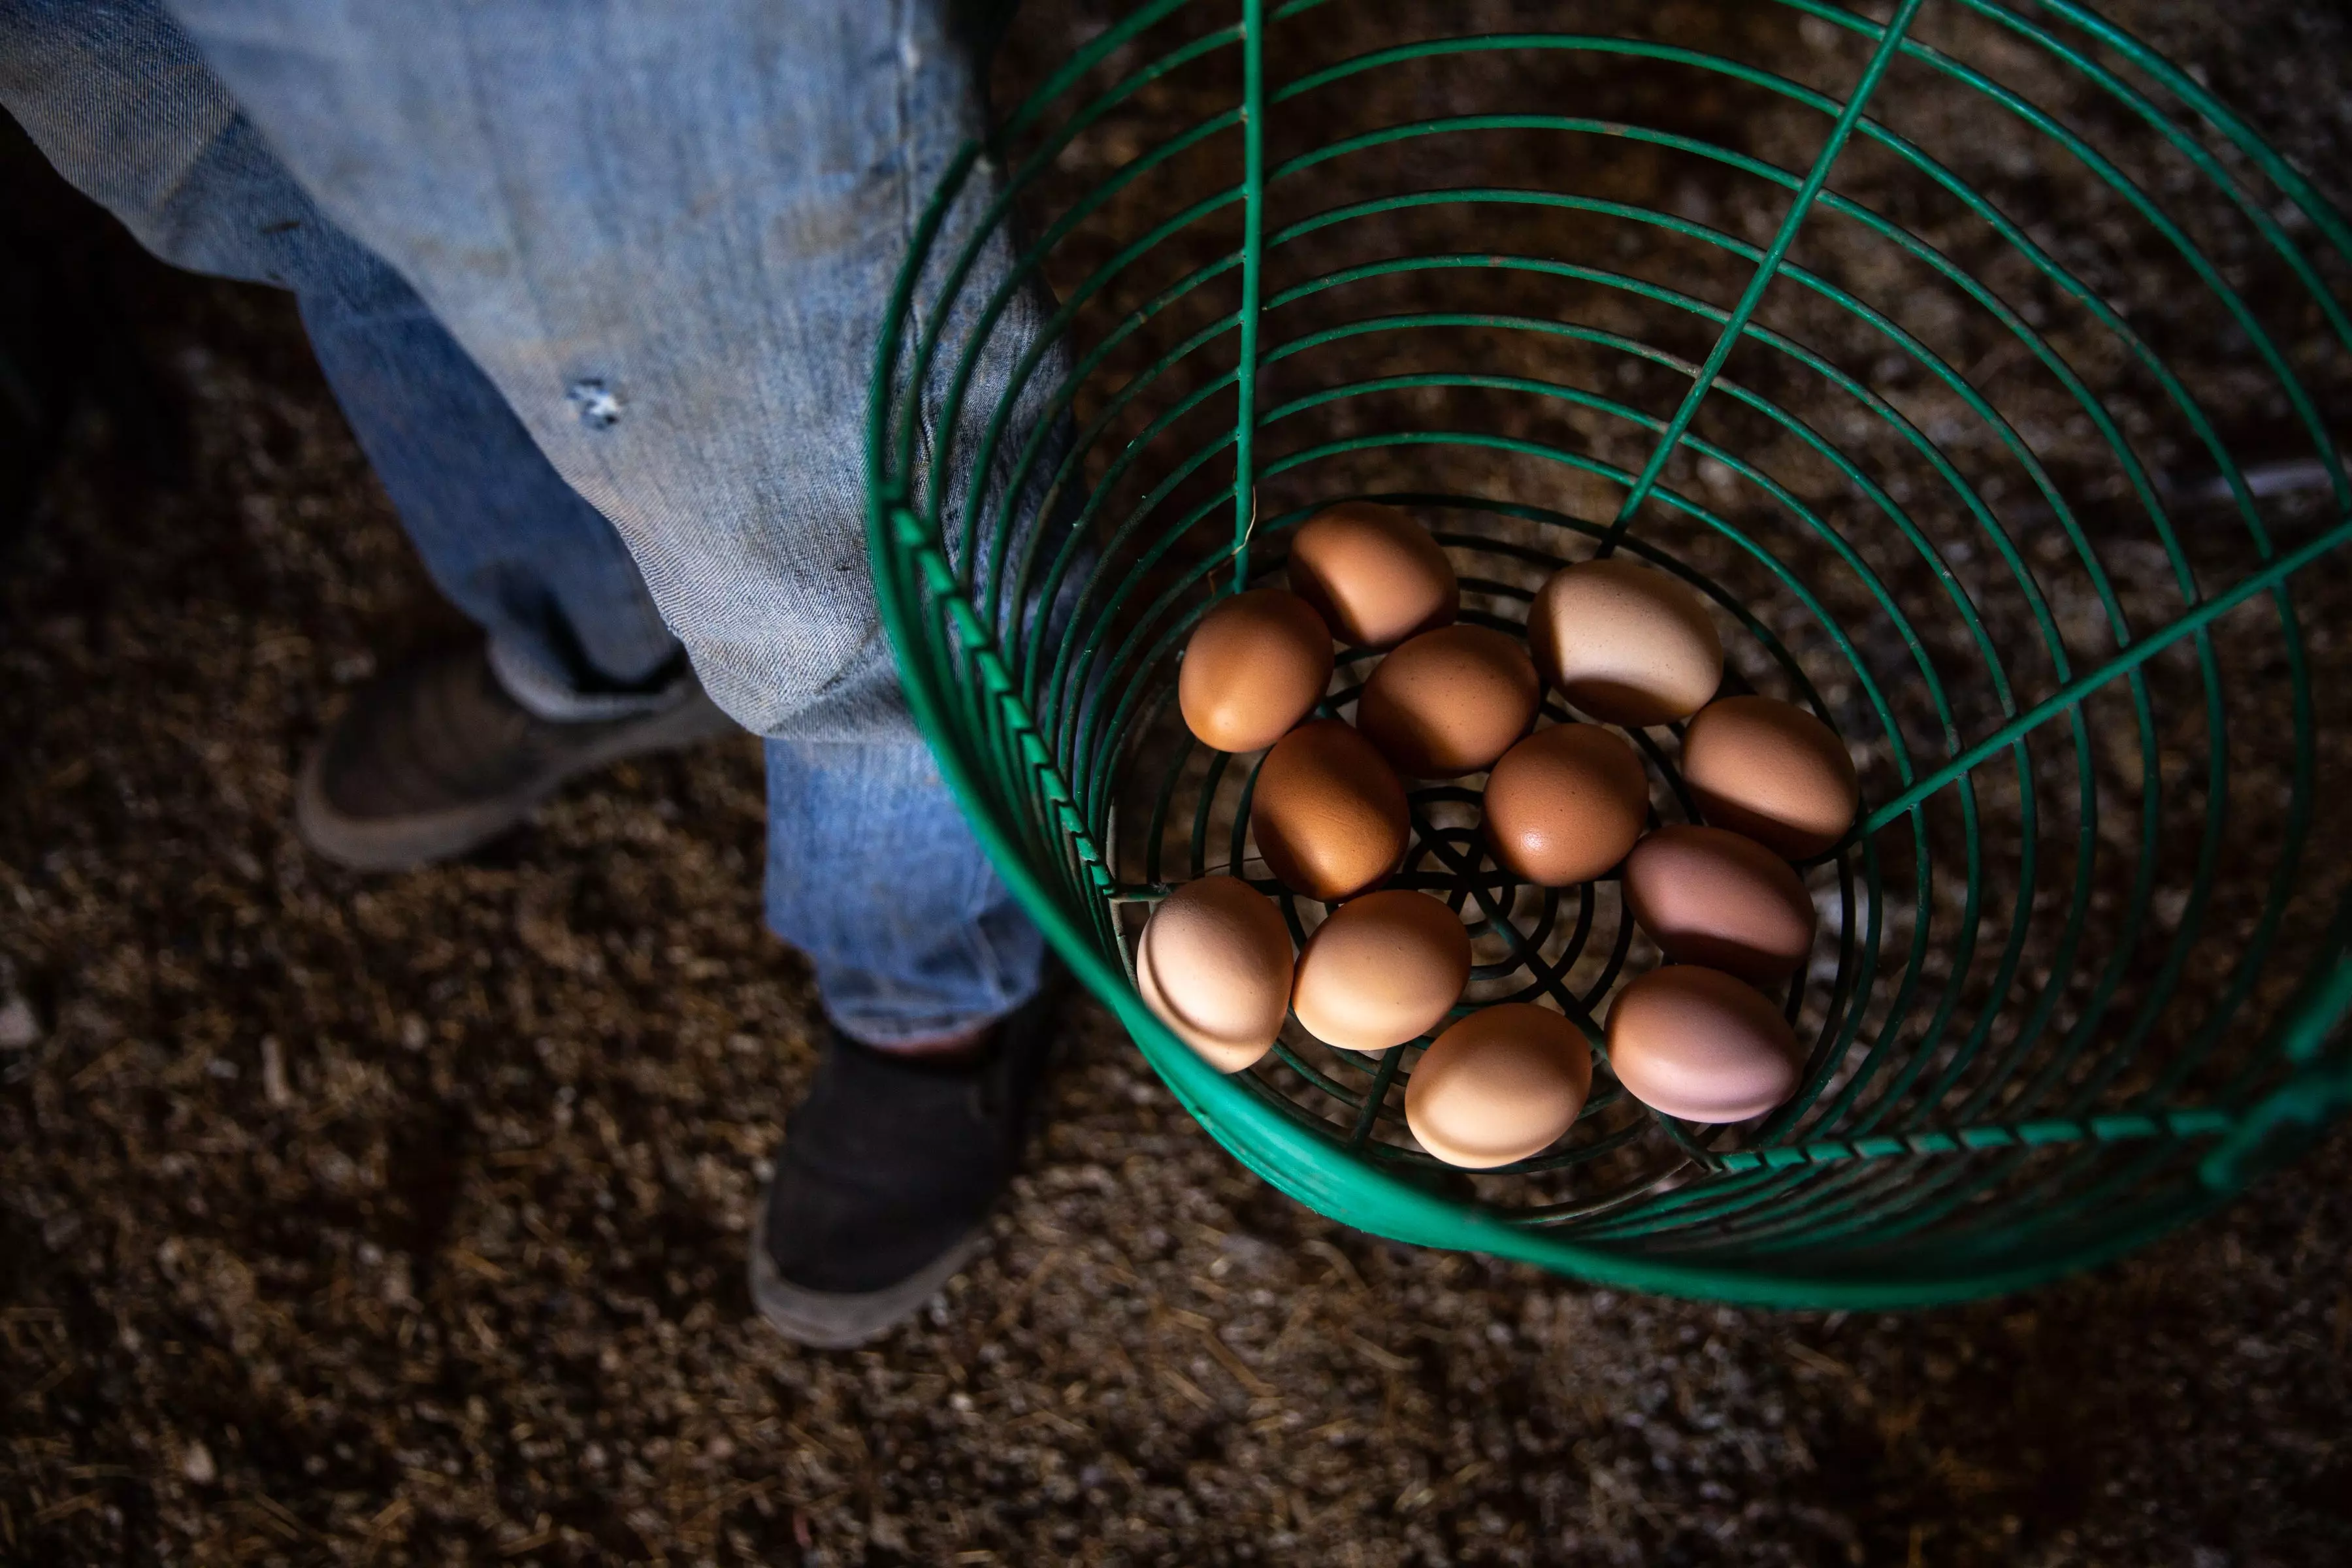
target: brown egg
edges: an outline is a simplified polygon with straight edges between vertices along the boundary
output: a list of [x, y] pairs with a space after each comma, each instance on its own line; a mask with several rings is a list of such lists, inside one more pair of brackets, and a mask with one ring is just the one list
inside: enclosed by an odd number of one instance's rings
[[1694, 719], [1684, 734], [1682, 773], [1707, 823], [1744, 834], [1790, 859], [1803, 859], [1826, 850], [1843, 837], [1854, 820], [1860, 800], [1857, 773], [1843, 741], [1817, 717], [1790, 704], [1761, 696], [1738, 696], [1711, 703]]
[[1227, 597], [1205, 615], [1187, 640], [1178, 682], [1179, 707], [1189, 728], [1204, 744], [1223, 752], [1244, 752], [1269, 746], [1306, 717], [1326, 692], [1335, 661], [1328, 629], [1307, 602], [1281, 589], [1261, 588]]
[[1395, 889], [1375, 892], [1346, 902], [1311, 935], [1297, 961], [1291, 1006], [1304, 1028], [1327, 1044], [1361, 1052], [1380, 1052], [1420, 1037], [1437, 1026], [1459, 998], [1470, 974], [1473, 947], [1465, 927], [1447, 905], [1417, 890]]
[[1632, 745], [1614, 731], [1591, 724], [1565, 724], [1540, 730], [1516, 744], [1494, 767], [1486, 784], [1483, 804], [1486, 840], [1499, 862], [1522, 879], [1550, 888], [1591, 881], [1618, 864], [1633, 847], [1645, 824], [1649, 801], [1647, 773]]
[[1232, 876], [1209, 876], [1182, 884], [1156, 907], [1137, 946], [1137, 989], [1148, 1005], [1181, 1039], [1220, 1071], [1238, 1073], [1255, 1063], [1270, 1048], [1286, 1016], [1293, 966], [1290, 932], [1276, 903]]
[[1305, 724], [1283, 738], [1262, 763], [1253, 789], [1250, 821], [1259, 852], [1276, 878], [1295, 891], [1328, 902], [1352, 896], [1384, 879], [1397, 868], [1406, 847], [1409, 824], [1406, 796], [1401, 782], [1368, 740], [1339, 720], [1320, 720]]
[[1643, 838], [1624, 863], [1623, 893], [1634, 919], [1671, 961], [1718, 969], [1759, 985], [1780, 981], [1800, 966], [1811, 950], [1816, 921], [1816, 910], [1801, 879], [1785, 861], [1759, 843], [1722, 828], [1674, 824]]
[[1361, 731], [1404, 776], [1425, 778], [1451, 777], [1487, 768], [1527, 731], [1538, 709], [1538, 683], [1533, 664], [1517, 640], [1488, 627], [1456, 626], [1420, 634], [1388, 654], [1370, 679], [1360, 700], [1357, 721]]
[[1590, 1093], [1593, 1068], [1590, 1047], [1576, 1027], [1559, 1014], [1531, 1004], [1507, 1003], [1484, 1008], [1454, 1025], [1435, 1040], [1412, 1068], [1407, 1085], [1405, 1110], [1409, 1129], [1428, 1152], [1445, 1163], [1468, 1169], [1488, 1169], [1535, 1155], [1564, 1135], [1579, 1116]]
[[1397, 509], [1367, 501], [1349, 501], [1321, 510], [1300, 526], [1292, 543], [1287, 570], [1291, 589], [1317, 610], [1341, 642], [1370, 647], [1389, 647], [1422, 631], [1454, 622], [1459, 611], [1457, 574], [1444, 551], [1416, 521]]
[[1662, 572], [1616, 556], [1571, 564], [1556, 573], [1538, 592], [1528, 611], [1528, 642], [1548, 679], [1578, 710], [1606, 721], [1634, 728], [1654, 725], [1695, 713], [1713, 696], [1721, 679], [1725, 654], [1719, 635], [1697, 595], [1684, 584]]
[[1711, 968], [1678, 964], [1654, 970], [1617, 993], [1606, 1024], [1610, 1066], [1626, 1090], [1643, 1104], [1664, 1114], [1704, 1123], [1737, 1122], [1760, 1114], [1786, 1100], [1797, 1087], [1804, 1056], [1793, 1032], [1775, 1005], [1747, 983]]

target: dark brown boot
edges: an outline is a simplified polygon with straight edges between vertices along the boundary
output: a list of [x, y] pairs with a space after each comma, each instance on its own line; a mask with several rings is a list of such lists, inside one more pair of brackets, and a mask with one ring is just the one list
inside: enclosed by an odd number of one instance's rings
[[365, 684], [306, 762], [298, 785], [296, 824], [306, 843], [324, 858], [354, 869], [395, 871], [467, 854], [521, 822], [537, 804], [574, 775], [633, 756], [687, 745], [734, 729], [690, 673], [683, 674], [656, 710], [604, 721], [555, 723], [525, 709], [498, 682], [482, 647], [426, 655]]

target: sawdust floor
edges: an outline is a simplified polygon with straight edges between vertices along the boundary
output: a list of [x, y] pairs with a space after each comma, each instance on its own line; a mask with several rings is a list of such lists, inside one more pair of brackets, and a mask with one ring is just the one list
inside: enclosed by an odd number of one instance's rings
[[761, 777], [750, 739], [616, 772], [565, 793], [530, 829], [469, 863], [393, 879], [348, 876], [305, 857], [288, 824], [290, 769], [349, 688], [396, 650], [448, 627], [277, 296], [137, 269], [136, 333], [187, 424], [187, 479], [146, 479], [105, 419], [84, 420], [0, 586], [0, 945], [39, 1037], [0, 1054], [0, 1562], [79, 1563], [1452, 1563], [2325, 1564], [2352, 1556], [2352, 1283], [2346, 1137], [2231, 1211], [2123, 1266], [2008, 1300], [1903, 1318], [1739, 1311], [1591, 1290], [1519, 1268], [1389, 1247], [1322, 1222], [1245, 1176], [1177, 1109], [1098, 1009], [1076, 1005], [1047, 1132], [987, 1255], [920, 1323], [856, 1355], [796, 1351], [752, 1320], [740, 1268], [762, 1164], [814, 1061], [807, 970], [758, 925]]

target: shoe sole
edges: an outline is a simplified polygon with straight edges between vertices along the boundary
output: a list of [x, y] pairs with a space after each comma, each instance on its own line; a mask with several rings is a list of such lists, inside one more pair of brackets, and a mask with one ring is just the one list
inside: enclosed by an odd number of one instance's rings
[[989, 1238], [984, 1223], [962, 1236], [932, 1261], [905, 1279], [877, 1291], [858, 1293], [821, 1292], [791, 1283], [778, 1272], [765, 1243], [765, 1195], [752, 1231], [749, 1275], [751, 1296], [761, 1316], [782, 1335], [796, 1343], [821, 1350], [847, 1350], [871, 1342], [914, 1316], [986, 1246]]
[[298, 780], [294, 816], [298, 833], [313, 853], [349, 869], [372, 872], [400, 871], [454, 858], [480, 847], [524, 821], [538, 805], [574, 776], [628, 758], [688, 746], [738, 729], [707, 695], [698, 691], [678, 707], [615, 731], [564, 766], [499, 797], [445, 811], [390, 819], [358, 818], [341, 812], [330, 803], [323, 787], [324, 739], [311, 748]]

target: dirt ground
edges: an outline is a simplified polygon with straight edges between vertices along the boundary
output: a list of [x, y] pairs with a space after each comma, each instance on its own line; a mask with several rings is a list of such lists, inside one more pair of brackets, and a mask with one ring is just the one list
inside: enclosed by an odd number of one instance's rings
[[[2352, 1133], [2233, 1208], [2127, 1263], [2011, 1300], [1903, 1317], [1745, 1311], [1590, 1289], [1517, 1267], [1384, 1245], [1324, 1222], [1247, 1177], [1181, 1112], [1098, 1008], [1077, 1003], [1046, 1133], [981, 1261], [916, 1325], [853, 1355], [794, 1350], [751, 1317], [740, 1265], [762, 1165], [814, 1062], [814, 1001], [805, 965], [760, 929], [761, 762], [749, 738], [614, 772], [563, 794], [530, 829], [465, 864], [390, 879], [341, 874], [306, 856], [289, 826], [290, 772], [354, 682], [450, 625], [333, 406], [283, 296], [172, 275], [115, 250], [129, 331], [187, 437], [184, 478], [142, 461], [119, 418], [83, 416], [0, 583], [0, 1563], [1115, 1563], [2095, 1564], [2270, 1568], [2352, 1561]], [[2155, 13], [2266, 130], [2315, 162], [2345, 150], [2344, 27], [2266, 5], [2237, 32]]]

